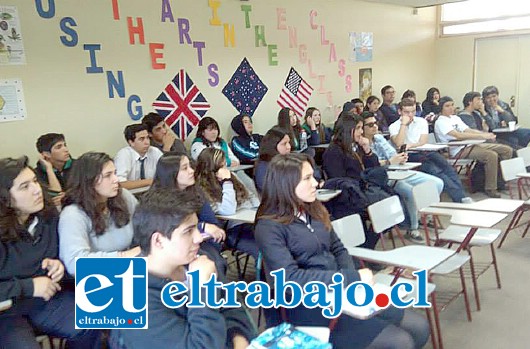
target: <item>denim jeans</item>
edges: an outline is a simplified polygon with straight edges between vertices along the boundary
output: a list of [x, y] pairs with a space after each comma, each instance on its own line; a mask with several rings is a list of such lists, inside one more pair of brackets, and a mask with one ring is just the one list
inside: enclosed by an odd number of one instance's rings
[[40, 298], [23, 299], [19, 300], [8, 310], [0, 314], [0, 348], [27, 349], [40, 349], [39, 344], [35, 340], [34, 330], [52, 336], [66, 339], [69, 346], [73, 348], [100, 348], [100, 331], [94, 330], [79, 330], [75, 329], [75, 308], [74, 293], [70, 291], [60, 291], [52, 298], [47, 302]]
[[458, 175], [454, 169], [441, 154], [434, 152], [430, 152], [426, 154], [422, 153], [409, 153], [409, 161], [414, 162], [420, 162], [423, 164], [420, 169], [422, 171], [442, 179], [444, 186], [444, 191], [449, 195], [453, 202], [461, 202], [463, 198], [467, 196], [460, 179]]
[[414, 175], [406, 179], [397, 181], [394, 189], [398, 194], [406, 206], [406, 211], [408, 215], [409, 227], [412, 230], [418, 230], [418, 211], [415, 204], [412, 191], [414, 186], [426, 182], [431, 181], [435, 183], [439, 195], [443, 191], [444, 183], [442, 179], [426, 173], [415, 171], [410, 171], [415, 173]]

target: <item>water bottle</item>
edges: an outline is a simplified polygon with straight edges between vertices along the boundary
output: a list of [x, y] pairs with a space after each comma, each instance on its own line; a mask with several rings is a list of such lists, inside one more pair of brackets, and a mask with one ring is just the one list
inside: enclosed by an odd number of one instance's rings
[[307, 134], [304, 130], [301, 132], [300, 139], [300, 151], [304, 151], [308, 147], [307, 138]]

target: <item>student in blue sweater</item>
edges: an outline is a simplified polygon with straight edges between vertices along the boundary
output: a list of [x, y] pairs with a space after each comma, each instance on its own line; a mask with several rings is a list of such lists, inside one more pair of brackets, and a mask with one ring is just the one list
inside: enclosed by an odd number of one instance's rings
[[[140, 244], [143, 256], [147, 257], [148, 265], [148, 318], [149, 328], [144, 330], [111, 330], [110, 345], [112, 349], [123, 348], [131, 349], [158, 348], [218, 349], [227, 348], [244, 349], [256, 335], [256, 330], [244, 308], [230, 308], [188, 307], [186, 305], [173, 309], [166, 307], [161, 299], [161, 291], [169, 282], [178, 281], [190, 284], [186, 272], [199, 271], [201, 285], [216, 273], [218, 281], [227, 282], [225, 275], [217, 270], [212, 256], [200, 249], [203, 238], [197, 227], [198, 221], [197, 214], [203, 205], [201, 198], [194, 191], [170, 189], [149, 190], [142, 198], [133, 216], [134, 238]], [[216, 299], [225, 297], [218, 288]], [[205, 289], [201, 289], [201, 296], [205, 298]], [[175, 298], [183, 297], [176, 294]], [[185, 295], [189, 298], [189, 291]]]
[[34, 172], [28, 165], [27, 156], [19, 159], [0, 159], [0, 302], [13, 303], [10, 307], [0, 312], [0, 348], [21, 349], [40, 349], [39, 344], [35, 340], [35, 330], [48, 335], [66, 339], [73, 348], [95, 348], [99, 343], [99, 335], [97, 331], [78, 330], [74, 328], [75, 303], [74, 292], [62, 290], [65, 269], [58, 257], [57, 210], [45, 200], [45, 196]]
[[[373, 276], [371, 270], [365, 269], [356, 270], [351, 257], [332, 228], [328, 212], [316, 198], [317, 181], [313, 176], [313, 168], [307, 156], [303, 154], [276, 155], [269, 165], [263, 191], [261, 204], [257, 212], [256, 239], [264, 258], [265, 265], [268, 272], [284, 268], [287, 282], [296, 282], [302, 287], [310, 281], [319, 281], [327, 285], [333, 284], [332, 277], [337, 271], [343, 275], [345, 285], [358, 281], [373, 283]], [[374, 349], [381, 348], [410, 349], [423, 347], [429, 338], [428, 322], [420, 314], [410, 311], [390, 307], [371, 319], [361, 320], [344, 315], [340, 316], [336, 325], [330, 336], [330, 341], [335, 349], [369, 348]], [[297, 326], [329, 326], [330, 319], [323, 317], [320, 308], [308, 308], [301, 305], [292, 309], [285, 309], [286, 320]]]

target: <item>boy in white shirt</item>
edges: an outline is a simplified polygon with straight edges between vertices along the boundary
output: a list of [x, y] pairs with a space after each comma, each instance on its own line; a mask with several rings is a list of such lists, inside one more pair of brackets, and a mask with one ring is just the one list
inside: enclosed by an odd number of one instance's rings
[[[498, 161], [512, 158], [512, 149], [508, 146], [500, 144], [488, 143], [483, 143], [466, 147], [462, 146], [458, 147], [450, 147], [450, 155], [454, 157], [460, 154], [461, 158], [466, 158], [475, 160], [484, 164], [485, 168], [485, 192], [489, 197], [496, 198], [501, 198], [497, 190]], [[496, 137], [493, 133], [488, 133], [469, 128], [458, 116], [454, 114], [454, 102], [452, 98], [448, 97], [441, 97], [439, 104], [441, 108], [441, 112], [435, 124], [435, 133], [440, 142], [448, 142], [456, 140], [467, 140], [476, 139], [490, 141], [495, 141]]]

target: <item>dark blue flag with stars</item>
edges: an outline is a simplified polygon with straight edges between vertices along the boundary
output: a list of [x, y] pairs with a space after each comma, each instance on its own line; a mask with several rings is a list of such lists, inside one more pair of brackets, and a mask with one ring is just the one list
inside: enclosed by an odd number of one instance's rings
[[239, 113], [252, 116], [268, 90], [268, 89], [258, 76], [245, 57], [231, 78], [223, 89], [222, 92], [232, 104]]

